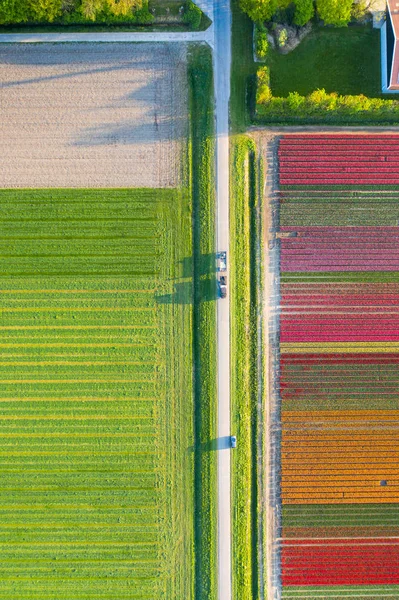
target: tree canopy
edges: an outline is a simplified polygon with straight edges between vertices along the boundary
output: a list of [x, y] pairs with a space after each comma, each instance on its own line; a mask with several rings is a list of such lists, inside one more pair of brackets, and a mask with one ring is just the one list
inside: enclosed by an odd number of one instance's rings
[[140, 9], [142, 5], [141, 0], [82, 0], [81, 10], [84, 16], [94, 21], [98, 12], [107, 9], [114, 15], [125, 16], [132, 12], [135, 9]]
[[295, 6], [294, 20], [295, 24], [301, 26], [308, 22], [313, 16], [315, 11], [315, 5], [319, 16], [326, 24], [339, 27], [346, 26], [350, 21], [354, 5], [354, 0], [240, 0], [240, 5], [243, 11], [247, 13], [252, 20], [259, 22], [270, 20], [277, 10], [286, 8], [290, 3]]
[[320, 17], [326, 24], [334, 25], [338, 27], [346, 26], [349, 22], [351, 18], [353, 0], [317, 0], [317, 10]]
[[301, 26], [305, 25], [314, 15], [314, 4], [313, 0], [296, 0], [295, 4], [295, 8], [294, 21], [296, 25]]
[[2, 0], [0, 3], [0, 24], [19, 23], [28, 20], [28, 15], [29, 13], [27, 3], [20, 0]]
[[29, 0], [28, 2], [30, 14], [31, 14], [34, 21], [42, 21], [53, 22], [55, 18], [61, 15], [62, 11], [62, 0]]
[[[26, 22], [45, 22], [50, 23], [65, 13], [63, 0], [0, 0], [0, 25], [16, 24]], [[133, 11], [136, 11], [142, 8], [142, 0], [80, 0], [74, 5], [78, 15], [85, 19], [95, 21], [98, 14], [105, 11], [109, 14], [117, 17], [133, 15]]]
[[240, 5], [243, 11], [247, 13], [252, 20], [256, 22], [265, 21], [270, 19], [279, 7], [280, 3], [279, 0], [240, 0]]

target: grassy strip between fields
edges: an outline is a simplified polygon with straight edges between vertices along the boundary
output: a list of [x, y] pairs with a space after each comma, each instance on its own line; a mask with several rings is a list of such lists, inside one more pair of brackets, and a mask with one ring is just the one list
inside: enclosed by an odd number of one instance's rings
[[188, 70], [190, 89], [191, 129], [191, 171], [193, 210], [194, 312], [194, 347], [195, 441], [195, 493], [196, 497], [195, 520], [196, 561], [195, 568], [195, 600], [201, 600], [217, 598], [216, 543], [217, 526], [216, 519], [216, 453], [212, 451], [217, 434], [216, 356], [216, 288], [215, 265], [215, 165], [213, 78], [211, 51], [207, 45], [191, 47]]
[[237, 449], [233, 454], [232, 473], [233, 507], [233, 599], [238, 600], [259, 598], [259, 584], [258, 543], [258, 520], [261, 516], [258, 510], [258, 475], [257, 470], [259, 370], [258, 358], [258, 313], [259, 271], [256, 266], [259, 260], [259, 218], [258, 172], [255, 143], [246, 136], [237, 136], [232, 140], [231, 165], [231, 254], [230, 258], [231, 272], [231, 340], [232, 379], [231, 383], [232, 403], [232, 429], [239, 441]]

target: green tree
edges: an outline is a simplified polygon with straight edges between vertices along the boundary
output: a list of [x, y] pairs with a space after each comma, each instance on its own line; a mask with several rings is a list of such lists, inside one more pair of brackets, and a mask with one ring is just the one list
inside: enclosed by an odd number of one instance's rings
[[109, 5], [112, 14], [120, 16], [126, 16], [133, 13], [134, 9], [140, 9], [142, 6], [142, 0], [107, 0], [107, 4]]
[[287, 103], [290, 109], [293, 110], [297, 111], [305, 105], [306, 99], [305, 97], [300, 95], [299, 93], [295, 91], [296, 92], [290, 92], [288, 95], [287, 99]]
[[188, 0], [183, 18], [184, 22], [188, 24], [193, 30], [198, 30], [200, 26], [202, 18], [202, 12], [199, 7], [192, 2], [192, 0]]
[[351, 15], [353, 0], [317, 0], [317, 10], [320, 17], [324, 22], [326, 24], [342, 27], [347, 26], [351, 18]]
[[82, 3], [80, 9], [83, 15], [88, 19], [95, 21], [96, 15], [104, 9], [105, 4], [105, 0], [82, 0]]
[[62, 11], [62, 0], [30, 0], [29, 3], [30, 15], [31, 13], [33, 21], [41, 21], [52, 22], [56, 18], [61, 15]]
[[276, 11], [280, 4], [278, 0], [240, 0], [240, 6], [243, 11], [247, 13], [252, 20], [256, 22], [260, 22], [270, 20], [273, 15]]
[[18, 23], [23, 22], [28, 20], [28, 8], [27, 3], [20, 0], [0, 0], [0, 25], [5, 25], [13, 23]]
[[313, 17], [314, 13], [314, 4], [313, 0], [295, 0], [295, 6], [294, 23], [299, 26], [303, 26]]

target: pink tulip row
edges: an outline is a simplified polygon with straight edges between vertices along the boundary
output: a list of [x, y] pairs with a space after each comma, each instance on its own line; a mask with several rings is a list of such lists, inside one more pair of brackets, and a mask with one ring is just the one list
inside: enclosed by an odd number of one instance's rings
[[[317, 166], [304, 164], [295, 166], [285, 165], [280, 166], [280, 175], [293, 174], [297, 174], [299, 178], [309, 175], [320, 173], [342, 174], [343, 173], [358, 173], [360, 174], [365, 173], [367, 177], [375, 177], [375, 173], [372, 174], [370, 165], [362, 165], [350, 166], [347, 162], [343, 162], [332, 165], [328, 162], [325, 162], [324, 165]], [[389, 174], [392, 176], [397, 176], [392, 172], [393, 166], [385, 167], [378, 167], [378, 174]]]

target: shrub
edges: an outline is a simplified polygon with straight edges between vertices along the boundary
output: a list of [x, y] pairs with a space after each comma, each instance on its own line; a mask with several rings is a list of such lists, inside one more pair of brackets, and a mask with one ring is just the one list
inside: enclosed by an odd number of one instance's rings
[[149, 5], [146, 5], [141, 8], [134, 13], [136, 20], [137, 23], [141, 25], [151, 24], [154, 20], [154, 16], [150, 13], [148, 6]]
[[191, 0], [188, 0], [183, 18], [184, 22], [188, 24], [192, 30], [198, 30], [200, 26], [202, 17], [202, 12], [198, 6], [194, 4]]
[[[336, 108], [337, 94], [333, 93], [328, 94], [324, 89], [318, 89], [309, 94], [305, 99], [311, 108], [315, 109], [316, 111], [320, 110], [333, 110]], [[314, 110], [311, 111], [314, 112]]]
[[306, 100], [305, 96], [301, 96], [298, 92], [292, 92], [288, 95], [287, 99], [287, 102], [290, 109], [296, 111], [300, 110], [301, 107], [305, 104]]
[[339, 27], [347, 26], [351, 18], [351, 13], [353, 2], [353, 0], [317, 0], [317, 9], [320, 17], [324, 22], [326, 24], [333, 25]]
[[258, 104], [265, 104], [272, 99], [272, 94], [270, 86], [270, 72], [269, 67], [265, 66], [258, 69], [257, 76], [257, 85], [256, 100]]
[[[280, 22], [287, 22], [291, 23], [291, 14], [294, 9], [293, 22], [297, 25], [301, 26], [308, 22], [313, 16], [314, 12], [314, 4], [313, 0], [274, 0], [239, 0], [240, 7], [254, 22], [263, 21], [268, 21], [273, 17]], [[316, 0], [317, 9], [320, 17], [326, 24], [332, 25], [340, 27], [345, 26], [350, 22], [352, 10], [355, 15], [364, 13], [368, 6], [367, 0], [359, 0], [359, 5], [352, 0]]]
[[280, 48], [285, 46], [287, 42], [288, 38], [287, 30], [286, 29], [282, 29], [279, 34], [278, 36], [277, 43]]
[[104, 12], [117, 17], [126, 17], [133, 14], [133, 9], [140, 9], [142, 6], [141, 0], [83, 0], [80, 9], [85, 18], [95, 22], [99, 13]]
[[111, 14], [119, 16], [127, 16], [133, 13], [134, 10], [142, 7], [142, 3], [141, 0], [106, 0], [106, 1], [110, 8]]
[[240, 0], [239, 4], [241, 8], [253, 21], [257, 22], [269, 20], [273, 15], [276, 11], [279, 6], [278, 0]]
[[263, 24], [257, 24], [255, 28], [255, 50], [256, 54], [259, 59], [265, 59], [267, 55], [269, 47], [267, 36], [267, 31]]
[[273, 97], [271, 92], [269, 80], [269, 71], [267, 67], [262, 67], [258, 72], [257, 78], [258, 84], [256, 100], [257, 104], [257, 118], [264, 118], [272, 122], [336, 122], [347, 123], [354, 122], [359, 123], [363, 122], [378, 123], [399, 123], [399, 102], [394, 100], [388, 100], [377, 98], [369, 98], [363, 95], [339, 95], [335, 93], [328, 93], [323, 89], [316, 90], [307, 96], [302, 96], [297, 92], [290, 93], [287, 98]]

